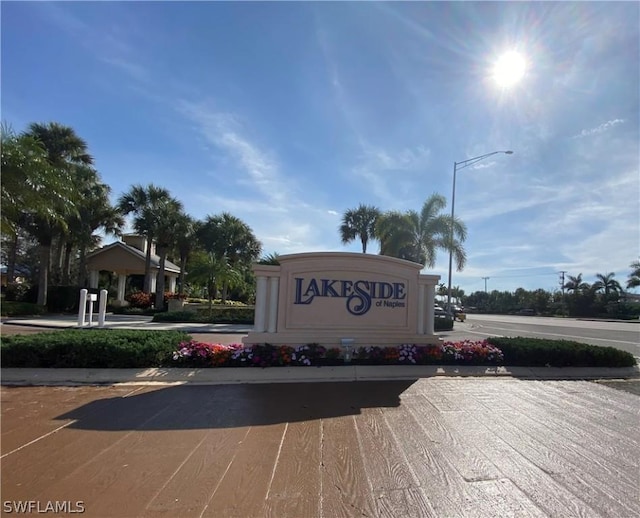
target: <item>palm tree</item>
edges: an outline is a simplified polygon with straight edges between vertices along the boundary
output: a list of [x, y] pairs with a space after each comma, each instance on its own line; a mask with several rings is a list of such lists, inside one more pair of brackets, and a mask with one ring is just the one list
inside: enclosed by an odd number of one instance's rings
[[67, 221], [77, 213], [73, 191], [69, 197], [68, 189], [73, 189], [75, 185], [72, 176], [73, 166], [82, 165], [87, 166], [93, 164], [93, 158], [88, 154], [86, 142], [78, 136], [72, 128], [54, 122], [46, 124], [33, 123], [24, 135], [39, 142], [46, 152], [46, 159], [49, 165], [51, 172], [59, 177], [55, 184], [67, 183], [67, 189], [47, 194], [52, 202], [44, 212], [41, 208], [28, 207], [32, 210], [25, 227], [37, 240], [39, 244], [40, 267], [38, 298], [38, 304], [45, 305], [47, 301], [48, 279], [51, 251], [51, 246], [55, 236], [63, 233], [68, 227]]
[[[250, 264], [259, 257], [261, 250], [261, 244], [257, 239], [248, 225], [238, 218], [226, 212], [218, 216], [208, 216], [198, 230], [198, 240], [205, 251], [213, 254], [218, 261], [227, 260], [230, 267], [234, 270], [240, 272], [244, 269], [249, 268]], [[229, 283], [223, 280], [222, 289], [222, 300], [225, 301]]]
[[582, 272], [575, 277], [570, 275], [566, 278], [568, 278], [563, 287], [568, 291], [572, 293], [577, 296], [581, 291], [585, 291], [590, 289], [590, 285], [582, 280]]
[[48, 160], [46, 148], [34, 137], [26, 134], [17, 135], [10, 126], [3, 124], [0, 130], [1, 162], [2, 177], [1, 190], [1, 233], [7, 237], [7, 255], [8, 283], [14, 282], [16, 256], [20, 238], [27, 224], [35, 215], [44, 216], [57, 214], [56, 208], [66, 206], [72, 196], [72, 184], [67, 176], [59, 169], [52, 167]]
[[88, 154], [88, 147], [86, 142], [76, 134], [74, 129], [55, 122], [45, 123], [32, 123], [29, 127], [27, 134], [35, 138], [42, 143], [47, 152], [49, 162], [55, 166], [65, 166], [69, 164], [88, 165], [92, 165], [94, 161], [92, 156]]
[[369, 240], [375, 238], [375, 230], [377, 221], [380, 216], [380, 212], [377, 207], [360, 204], [357, 209], [350, 209], [345, 212], [343, 216], [340, 228], [341, 239], [343, 244], [347, 244], [359, 237], [362, 245], [362, 252], [366, 254], [367, 246]]
[[606, 299], [609, 299], [609, 294], [620, 294], [623, 290], [621, 286], [618, 281], [614, 279], [615, 273], [599, 274], [599, 273], [595, 275], [598, 280], [592, 285], [593, 292], [603, 291]]
[[240, 272], [232, 267], [226, 257], [219, 258], [212, 251], [197, 251], [192, 259], [188, 278], [193, 282], [205, 285], [207, 292], [210, 317], [212, 310], [212, 304], [217, 292], [217, 287], [220, 283], [232, 286], [236, 285], [242, 281], [242, 276]]
[[159, 258], [159, 269], [157, 278], [156, 291], [155, 308], [159, 310], [163, 310], [164, 304], [165, 278], [165, 272], [166, 260], [168, 252], [177, 242], [177, 233], [181, 224], [184, 215], [182, 203], [174, 198], [169, 198], [160, 202], [156, 209], [157, 222], [155, 228], [157, 251]]
[[269, 265], [276, 266], [280, 265], [280, 254], [276, 252], [275, 252], [268, 254], [260, 259], [257, 264], [264, 265]]
[[178, 220], [175, 228], [176, 236], [175, 248], [180, 260], [180, 272], [178, 282], [178, 292], [183, 295], [185, 288], [185, 283], [187, 263], [191, 253], [196, 247], [196, 238], [197, 230], [201, 223], [195, 220], [183, 212]]
[[462, 245], [466, 238], [467, 232], [465, 224], [457, 218], [452, 221], [450, 217], [440, 213], [446, 205], [445, 197], [434, 193], [425, 202], [420, 213], [411, 210], [405, 213], [395, 212], [387, 212], [380, 217], [375, 231], [381, 243], [381, 254], [400, 258], [416, 262], [432, 268], [435, 266], [436, 253], [438, 249], [452, 252], [458, 271], [462, 270], [466, 262], [466, 253]]
[[640, 286], [640, 261], [634, 261], [629, 267], [632, 268], [632, 272], [629, 274], [627, 282], [627, 289], [634, 288]]
[[134, 218], [133, 225], [136, 231], [145, 237], [147, 242], [145, 264], [145, 276], [143, 290], [146, 293], [150, 293], [151, 278], [151, 255], [152, 243], [154, 242], [160, 221], [158, 216], [159, 208], [171, 198], [169, 191], [163, 188], [150, 184], [144, 188], [140, 183], [132, 186], [128, 192], [120, 196], [117, 203], [119, 210], [125, 215], [134, 214]]

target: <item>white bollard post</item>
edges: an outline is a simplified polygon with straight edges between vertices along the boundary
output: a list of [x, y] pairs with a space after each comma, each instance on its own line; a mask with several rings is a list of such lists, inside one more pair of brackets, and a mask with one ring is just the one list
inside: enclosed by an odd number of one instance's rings
[[88, 296], [89, 310], [89, 319], [88, 323], [90, 328], [92, 325], [93, 313], [94, 303], [97, 299], [97, 295], [95, 294], [89, 294]]
[[99, 306], [98, 323], [98, 327], [100, 328], [104, 327], [106, 310], [107, 303], [108, 291], [103, 289], [100, 293]]
[[83, 288], [80, 292], [79, 310], [78, 315], [78, 327], [84, 327], [85, 323], [85, 313], [86, 309], [87, 297], [88, 290]]

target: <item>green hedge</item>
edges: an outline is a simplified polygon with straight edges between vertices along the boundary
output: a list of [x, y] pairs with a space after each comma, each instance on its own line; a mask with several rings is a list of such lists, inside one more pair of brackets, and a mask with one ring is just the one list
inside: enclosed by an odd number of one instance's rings
[[443, 331], [449, 331], [453, 329], [454, 323], [453, 319], [447, 317], [441, 318], [443, 317], [438, 317], [434, 319], [434, 332]]
[[630, 367], [636, 364], [634, 356], [627, 352], [611, 347], [596, 346], [572, 341], [542, 339], [523, 337], [490, 337], [486, 340], [491, 344], [501, 349], [504, 355], [504, 365], [511, 366], [525, 366], [578, 367]]
[[45, 313], [46, 307], [35, 304], [24, 302], [2, 301], [1, 306], [1, 315], [10, 317], [17, 316], [30, 316], [41, 315]]
[[210, 314], [208, 309], [203, 309], [197, 312], [187, 311], [180, 311], [160, 313], [154, 315], [153, 322], [186, 322], [209, 323], [241, 324], [250, 325], [254, 323], [254, 307], [213, 307]]
[[184, 332], [172, 331], [158, 331], [99, 329], [70, 329], [61, 331], [23, 335], [3, 336], [0, 348], [0, 359], [3, 367], [54, 368], [137, 368], [168, 366], [172, 364], [171, 356], [181, 342], [190, 340], [190, 336]]

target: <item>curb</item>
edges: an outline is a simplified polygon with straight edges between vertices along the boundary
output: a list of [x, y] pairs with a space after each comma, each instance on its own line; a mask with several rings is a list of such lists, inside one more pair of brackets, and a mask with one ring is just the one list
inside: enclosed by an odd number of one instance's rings
[[52, 386], [57, 385], [65, 386], [119, 384], [160, 385], [193, 384], [199, 385], [322, 382], [413, 380], [424, 378], [462, 378], [469, 377], [495, 379], [560, 380], [640, 379], [640, 370], [639, 366], [619, 368], [572, 368], [452, 366], [360, 366], [353, 365], [324, 367], [224, 368], [193, 369], [175, 368], [123, 369], [55, 369], [1, 368], [0, 373], [0, 384], [5, 386], [18, 385]]

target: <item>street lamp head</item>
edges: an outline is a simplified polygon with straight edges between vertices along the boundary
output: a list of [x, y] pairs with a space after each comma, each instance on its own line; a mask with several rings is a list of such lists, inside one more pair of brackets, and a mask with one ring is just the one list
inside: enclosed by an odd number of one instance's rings
[[513, 151], [509, 150], [510, 151], [504, 151], [504, 153], [509, 155], [513, 154]]

